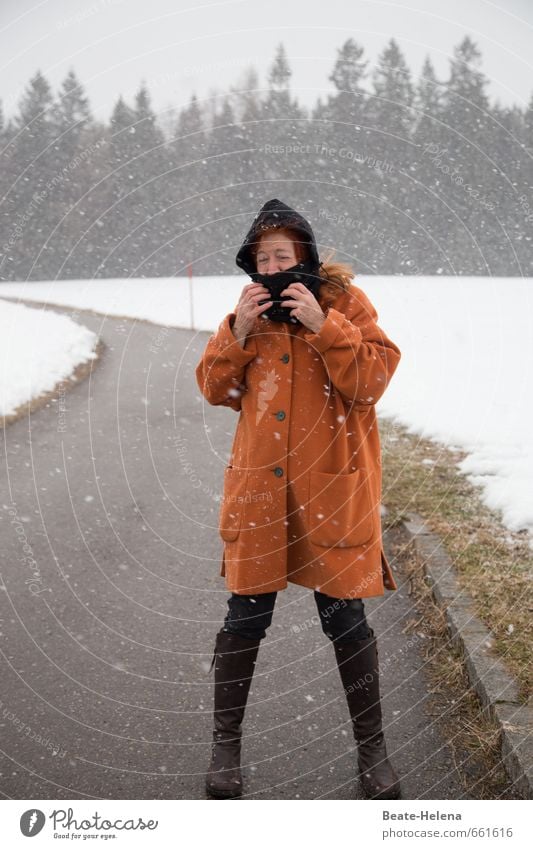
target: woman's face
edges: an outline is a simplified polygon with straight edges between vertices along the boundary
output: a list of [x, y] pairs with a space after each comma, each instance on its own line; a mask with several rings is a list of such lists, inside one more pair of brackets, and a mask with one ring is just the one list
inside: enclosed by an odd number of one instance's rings
[[259, 242], [259, 247], [256, 256], [256, 268], [257, 272], [268, 275], [283, 271], [295, 265], [298, 261], [295, 242], [290, 238], [278, 232], [272, 232], [263, 234]]

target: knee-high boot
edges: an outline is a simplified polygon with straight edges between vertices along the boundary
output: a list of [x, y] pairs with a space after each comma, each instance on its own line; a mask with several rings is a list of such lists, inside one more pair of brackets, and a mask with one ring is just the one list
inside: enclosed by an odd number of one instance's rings
[[364, 792], [368, 798], [381, 799], [392, 799], [399, 798], [401, 792], [399, 779], [388, 759], [382, 726], [382, 715], [379, 682], [379, 670], [377, 644], [374, 632], [370, 629], [371, 634], [367, 639], [342, 642], [333, 641], [337, 663], [348, 704], [355, 738], [358, 745], [358, 764]]
[[218, 798], [232, 798], [242, 795], [242, 779], [240, 765], [241, 741], [242, 731], [241, 727], [259, 646], [261, 640], [253, 640], [222, 630], [216, 636], [216, 642], [211, 668], [215, 665], [214, 710], [214, 727], [211, 760], [206, 779], [206, 790], [212, 796]]

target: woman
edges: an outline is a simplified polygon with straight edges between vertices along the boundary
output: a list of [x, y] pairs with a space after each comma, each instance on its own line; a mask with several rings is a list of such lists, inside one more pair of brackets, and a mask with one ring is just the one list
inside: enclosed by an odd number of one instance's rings
[[363, 291], [349, 282], [355, 275], [348, 264], [320, 262], [313, 231], [306, 219], [278, 199], [271, 199], [259, 211], [237, 255], [236, 264], [253, 279], [243, 289], [235, 311], [227, 315], [209, 340], [196, 370], [198, 385], [209, 404], [227, 405], [240, 413], [229, 463], [224, 472], [224, 490], [219, 517], [219, 532], [225, 544], [221, 570], [231, 594], [223, 627], [216, 636], [213, 745], [205, 787], [211, 796], [228, 799], [242, 794], [240, 755], [243, 717], [259, 645], [271, 623], [276, 596], [290, 582], [313, 589], [323, 631], [332, 642], [358, 746], [358, 767], [366, 796], [388, 800], [400, 796], [400, 783], [387, 757], [382, 725], [376, 639], [365, 618], [363, 598], [381, 595], [397, 587], [382, 546], [380, 506], [381, 494], [381, 458], [375, 407], [400, 361], [400, 350], [377, 325], [377, 313]]

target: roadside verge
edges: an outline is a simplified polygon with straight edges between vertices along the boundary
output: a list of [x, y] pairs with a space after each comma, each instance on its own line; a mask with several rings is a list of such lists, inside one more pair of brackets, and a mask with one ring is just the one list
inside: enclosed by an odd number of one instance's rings
[[420, 515], [413, 513], [404, 513], [403, 525], [409, 537], [417, 559], [421, 565], [435, 601], [444, 613], [451, 642], [462, 654], [469, 681], [479, 699], [483, 709], [499, 729], [502, 762], [518, 793], [525, 799], [533, 799], [532, 786], [533, 742], [533, 711], [530, 705], [520, 700], [518, 683], [508, 671], [503, 662], [493, 651], [494, 636], [487, 626], [476, 616], [472, 603], [457, 580], [452, 561], [438, 535], [431, 531]]

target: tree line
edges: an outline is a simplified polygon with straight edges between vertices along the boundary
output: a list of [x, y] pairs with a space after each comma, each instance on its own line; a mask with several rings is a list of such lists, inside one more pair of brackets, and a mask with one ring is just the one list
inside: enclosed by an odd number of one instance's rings
[[238, 273], [234, 257], [253, 216], [265, 201], [274, 196], [299, 209], [312, 222], [323, 258], [334, 247], [336, 258], [350, 262], [358, 274], [533, 276], [531, 241], [533, 222], [533, 95], [526, 109], [490, 102], [479, 49], [468, 35], [454, 48], [447, 81], [438, 80], [429, 56], [415, 82], [397, 42], [391, 38], [370, 71], [363, 47], [350, 38], [339, 48], [329, 78], [334, 90], [307, 109], [291, 93], [291, 71], [284, 44], [278, 46], [264, 86], [251, 66], [236, 86], [202, 102], [194, 93], [173, 119], [155, 114], [146, 84], [142, 82], [131, 106], [118, 96], [108, 124], [93, 119], [88, 98], [72, 68], [55, 96], [40, 70], [31, 78], [14, 117], [6, 122], [0, 102], [0, 277], [3, 281], [173, 276]]

